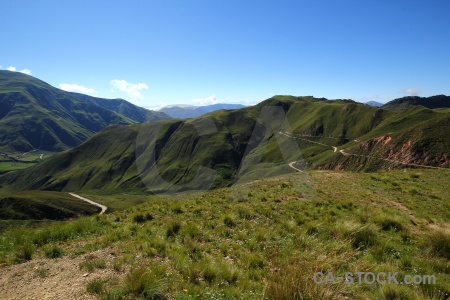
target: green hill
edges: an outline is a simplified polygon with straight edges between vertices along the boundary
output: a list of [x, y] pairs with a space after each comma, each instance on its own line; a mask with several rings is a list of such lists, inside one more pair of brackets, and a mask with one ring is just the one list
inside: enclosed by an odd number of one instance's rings
[[47, 191], [27, 191], [14, 194], [0, 199], [0, 219], [24, 220], [29, 219], [41, 220], [45, 219], [54, 220], [60, 220], [77, 217], [84, 215], [91, 215], [99, 212], [99, 208], [90, 204], [75, 198], [66, 193]]
[[137, 122], [141, 123], [162, 120], [169, 119], [172, 118], [163, 112], [149, 110], [135, 105], [125, 100], [121, 99], [107, 99], [95, 97], [90, 96], [78, 93], [74, 93], [68, 92], [68, 94], [75, 98], [79, 100], [99, 106], [110, 110], [120, 114]]
[[450, 96], [442, 95], [436, 95], [429, 97], [409, 96], [393, 100], [383, 105], [383, 109], [397, 110], [401, 110], [406, 109], [412, 106], [423, 106], [427, 108], [433, 109], [438, 108], [450, 108]]
[[[4, 191], [38, 189], [62, 191], [75, 191], [86, 190], [106, 192], [121, 190], [148, 190], [155, 193], [168, 190], [176, 191], [213, 188], [296, 171], [287, 165], [290, 161], [300, 168], [362, 170], [371, 170], [421, 166], [449, 168], [450, 146], [448, 135], [450, 127], [450, 113], [445, 110], [432, 110], [421, 107], [415, 107], [401, 111], [392, 111], [357, 103], [350, 100], [330, 100], [309, 97], [276, 96], [254, 106], [232, 111], [217, 111], [198, 118], [186, 120], [171, 120], [127, 126], [115, 126], [107, 128], [76, 148], [56, 155], [31, 168], [12, 172], [0, 177], [0, 185]], [[277, 107], [278, 111], [269, 111], [264, 126], [260, 124], [265, 107]], [[286, 115], [287, 121], [277, 115], [281, 112]]]
[[18, 72], [0, 71], [0, 151], [5, 152], [26, 152], [33, 149], [38, 149], [50, 151], [61, 151], [78, 145], [111, 124], [131, 124], [148, 120], [152, 121], [162, 119], [169, 119], [167, 115], [157, 112], [153, 112], [135, 106], [120, 99], [110, 100], [91, 97], [79, 94], [69, 93], [53, 87], [38, 79]]

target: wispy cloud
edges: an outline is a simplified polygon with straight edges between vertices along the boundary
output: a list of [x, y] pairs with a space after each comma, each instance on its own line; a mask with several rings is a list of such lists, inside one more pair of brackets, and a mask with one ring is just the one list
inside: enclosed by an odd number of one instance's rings
[[197, 105], [206, 105], [217, 104], [218, 102], [217, 97], [213, 95], [208, 97], [200, 99], [193, 99], [192, 102]]
[[[17, 71], [16, 67], [11, 66], [7, 68], [7, 70], [15, 72], [19, 72], [29, 75], [31, 75], [31, 71], [29, 69], [25, 69]], [[1, 65], [0, 67], [1, 69]]]
[[62, 83], [60, 84], [59, 85], [60, 89], [71, 92], [81, 93], [84, 94], [93, 95], [95, 94], [95, 90], [91, 88], [90, 88], [75, 84], [70, 84]]
[[414, 88], [409, 88], [402, 90], [399, 92], [412, 96], [416, 96], [420, 94], [421, 94], [422, 91], [420, 89]]
[[143, 83], [138, 83], [136, 84], [130, 83], [124, 80], [115, 79], [110, 81], [111, 86], [112, 84], [113, 91], [118, 90], [124, 92], [129, 96], [131, 101], [136, 103], [140, 101], [143, 97], [140, 91], [148, 89], [149, 87], [147, 84]]
[[144, 106], [143, 107], [148, 109], [151, 110], [158, 111], [164, 107], [168, 106], [170, 104], [163, 102], [161, 102], [156, 105]]

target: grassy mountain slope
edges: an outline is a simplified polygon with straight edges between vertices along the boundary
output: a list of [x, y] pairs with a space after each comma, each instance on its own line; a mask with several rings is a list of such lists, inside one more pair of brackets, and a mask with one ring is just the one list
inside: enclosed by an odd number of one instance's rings
[[40, 220], [44, 219], [55, 220], [60, 220], [77, 217], [84, 215], [91, 215], [99, 212], [99, 208], [75, 198], [66, 193], [47, 191], [27, 191], [25, 192], [20, 192], [0, 199], [0, 219], [11, 219], [18, 220], [35, 219]]
[[[106, 107], [109, 100], [91, 99], [93, 97], [82, 97], [57, 89], [38, 79], [18, 72], [0, 71], [0, 149], [5, 152], [18, 151], [24, 152], [34, 149], [39, 149], [51, 151], [61, 151], [78, 145], [102, 129], [112, 124], [132, 124], [142, 120], [143, 116], [139, 116], [139, 119], [135, 120], [136, 114], [127, 114], [131, 117], [120, 114], [120, 110], [131, 109], [129, 105], [117, 105], [117, 112]], [[158, 112], [155, 116], [163, 117]], [[141, 109], [136, 108], [136, 110], [142, 113]], [[103, 106], [99, 105], [101, 101]]]
[[409, 96], [393, 100], [383, 105], [383, 109], [397, 110], [401, 110], [406, 109], [412, 106], [423, 106], [427, 108], [433, 109], [438, 108], [446, 108], [450, 107], [450, 96], [442, 95], [436, 95], [429, 97]]
[[[4, 190], [41, 189], [63, 191], [96, 190], [100, 189], [104, 192], [118, 190], [143, 190], [147, 188], [151, 191], [194, 189], [225, 186], [237, 181], [241, 182], [284, 173], [295, 172], [287, 163], [297, 161], [304, 165], [314, 168], [361, 170], [404, 167], [400, 162], [422, 164], [432, 166], [448, 167], [448, 161], [450, 145], [446, 136], [450, 125], [450, 113], [446, 111], [436, 111], [418, 107], [399, 112], [391, 111], [356, 103], [349, 100], [329, 100], [306, 97], [276, 96], [255, 106], [233, 111], [217, 111], [198, 118], [186, 120], [171, 120], [128, 126], [115, 126], [106, 129], [76, 148], [56, 155], [34, 167], [24, 170], [15, 171], [0, 177], [0, 184]], [[279, 107], [284, 111], [296, 139], [281, 134], [277, 131], [283, 129], [287, 122], [271, 124], [273, 131], [266, 131], [255, 125], [262, 111], [266, 106]], [[212, 169], [217, 173], [210, 175], [204, 169], [200, 171], [200, 167]], [[380, 159], [396, 159], [397, 163]], [[331, 147], [345, 151], [345, 155]], [[211, 131], [198, 133], [197, 129]], [[297, 149], [292, 144], [292, 140], [296, 141]]]
[[121, 99], [107, 99], [95, 97], [77, 93], [68, 93], [73, 97], [82, 101], [96, 105], [108, 109], [133, 120], [140, 123], [147, 122], [170, 119], [168, 115], [163, 112], [153, 111], [137, 106], [125, 100]]
[[[314, 171], [263, 179], [236, 187], [251, 194], [246, 202], [234, 197], [232, 189], [227, 188], [201, 193], [186, 193], [160, 197], [141, 195], [82, 195], [97, 201], [106, 201], [140, 199], [145, 204], [108, 214], [43, 225], [33, 228], [22, 226], [0, 232], [0, 269], [2, 273], [0, 284], [0, 298], [8, 299], [16, 297], [42, 299], [46, 297], [59, 298], [68, 286], [74, 287], [65, 295], [74, 299], [94, 298], [103, 299], [382, 299], [446, 299], [450, 292], [449, 267], [450, 250], [448, 184], [445, 170], [395, 170], [388, 172], [364, 173], [329, 171]], [[359, 282], [357, 272], [398, 273], [395, 280], [388, 284]], [[337, 283], [316, 284], [313, 279], [316, 272], [333, 273]], [[406, 284], [406, 275], [416, 276], [433, 275], [435, 280], [424, 284]], [[348, 272], [353, 273], [353, 283], [336, 279]], [[305, 175], [311, 182], [301, 186], [300, 194], [296, 187], [298, 182], [305, 183]], [[388, 275], [380, 276], [380, 280], [388, 279]], [[311, 189], [319, 191], [310, 196]], [[369, 282], [373, 276], [365, 276]]]

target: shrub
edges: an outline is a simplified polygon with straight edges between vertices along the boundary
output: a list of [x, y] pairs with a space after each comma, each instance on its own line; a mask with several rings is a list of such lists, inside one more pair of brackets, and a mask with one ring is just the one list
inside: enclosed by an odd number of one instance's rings
[[150, 271], [145, 268], [141, 267], [130, 271], [125, 280], [125, 284], [127, 293], [136, 296], [140, 296], [146, 299], [165, 299], [166, 297], [164, 293], [165, 292], [166, 284], [164, 277], [164, 271], [156, 269], [155, 271]]
[[431, 246], [433, 253], [437, 255], [445, 258], [450, 259], [450, 234], [444, 231], [436, 231], [429, 236], [429, 243]]
[[[293, 300], [320, 299], [325, 300], [340, 299], [344, 295], [348, 294], [346, 284], [342, 282], [338, 282], [335, 284], [323, 283], [325, 284], [316, 284], [313, 280], [313, 275], [320, 270], [327, 270], [334, 273], [337, 273], [336, 269], [345, 264], [350, 259], [351, 255], [348, 251], [341, 251], [347, 247], [333, 242], [331, 247], [326, 247], [317, 240], [308, 237], [299, 241], [301, 245], [300, 249], [288, 251], [280, 255], [271, 258], [264, 280], [266, 285], [264, 291], [263, 299], [288, 299]], [[304, 274], [311, 274], [306, 276]]]
[[87, 270], [88, 272], [92, 272], [95, 269], [104, 269], [106, 268], [106, 264], [105, 260], [97, 260], [92, 258], [92, 257], [89, 256], [85, 258], [85, 261], [84, 261], [79, 264], [79, 268]]
[[397, 231], [395, 232], [401, 231], [404, 229], [402, 224], [398, 221], [393, 219], [385, 219], [380, 222], [380, 223], [382, 230], [387, 231], [392, 230]]
[[376, 233], [371, 229], [366, 227], [362, 229], [351, 234], [351, 235], [353, 239], [352, 246], [355, 248], [367, 248], [372, 246], [376, 243], [377, 237]]
[[144, 216], [143, 214], [139, 213], [134, 215], [133, 216], [133, 222], [142, 224], [143, 223], [147, 222], [145, 221], [150, 221], [154, 219], [152, 215], [148, 213]]
[[185, 226], [183, 230], [185, 234], [191, 238], [196, 238], [200, 236], [200, 232], [196, 224], [195, 223], [191, 223], [186, 226]]
[[314, 236], [318, 234], [319, 233], [319, 229], [318, 227], [313, 225], [309, 225], [307, 228], [306, 233], [311, 236]]
[[401, 287], [395, 287], [395, 288], [389, 285], [385, 285], [387, 286], [383, 286], [380, 292], [380, 300], [405, 300], [412, 299], [411, 294], [405, 289]]
[[421, 193], [415, 188], [413, 188], [409, 190], [409, 193], [413, 196], [418, 195]]
[[35, 247], [33, 244], [29, 243], [25, 243], [20, 247], [19, 248], [15, 254], [15, 259], [14, 257], [15, 262], [20, 263], [25, 262], [31, 260], [33, 255], [35, 251]]
[[208, 264], [203, 268], [202, 273], [202, 275], [205, 281], [209, 283], [210, 284], [214, 281], [217, 275], [217, 271], [215, 267], [213, 265], [209, 264]]
[[232, 228], [236, 226], [236, 224], [232, 217], [228, 215], [226, 215], [223, 220], [224, 223], [227, 227]]
[[104, 287], [105, 283], [101, 278], [97, 278], [92, 280], [87, 283], [86, 289], [88, 293], [96, 294], [100, 294], [104, 292]]
[[181, 224], [178, 222], [174, 222], [167, 228], [166, 233], [166, 237], [169, 238], [174, 236], [178, 234], [181, 228]]
[[265, 267], [265, 263], [263, 259], [256, 255], [252, 255], [249, 260], [249, 265], [247, 266], [251, 269], [262, 269]]
[[65, 254], [64, 253], [63, 249], [62, 249], [58, 247], [54, 247], [49, 250], [45, 252], [45, 256], [48, 258], [52, 258], [52, 259], [61, 257]]
[[182, 214], [183, 212], [182, 208], [179, 206], [177, 205], [172, 207], [172, 211], [177, 214]]

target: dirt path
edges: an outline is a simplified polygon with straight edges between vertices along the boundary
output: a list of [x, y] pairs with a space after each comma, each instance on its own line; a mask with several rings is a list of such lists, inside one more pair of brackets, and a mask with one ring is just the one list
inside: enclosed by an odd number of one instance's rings
[[[91, 253], [78, 256], [73, 258], [69, 255], [57, 259], [37, 258], [21, 264], [8, 266], [0, 268], [0, 299], [11, 300], [29, 300], [33, 299], [38, 300], [44, 299], [53, 300], [69, 299], [74, 300], [93, 300], [98, 298], [95, 295], [87, 293], [86, 288], [87, 283], [95, 278], [100, 278], [107, 280], [113, 277], [120, 278], [125, 275], [121, 272], [117, 272], [113, 270], [113, 266], [115, 255], [111, 249], [103, 249]], [[104, 269], [96, 269], [90, 272], [80, 268], [80, 264], [88, 258], [92, 257], [104, 260], [107, 267]]]
[[96, 206], [101, 208], [101, 212], [99, 213], [100, 215], [104, 213], [107, 209], [107, 207], [105, 206], [88, 199], [85, 198], [73, 193], [68, 193], [72, 196]]
[[[394, 163], [423, 168], [440, 169], [444, 169], [449, 170], [449, 168], [446, 168], [430, 166], [418, 164], [405, 163], [403, 162], [389, 159], [373, 156], [368, 155], [356, 154], [346, 152], [342, 149], [338, 151], [343, 155], [348, 157], [349, 156], [356, 156], [368, 158], [378, 159], [389, 162]], [[333, 150], [333, 152], [337, 152], [338, 148], [334, 146], [329, 145], [318, 142], [315, 142], [310, 140], [297, 137], [293, 135], [289, 135], [279, 130], [279, 134], [282, 134], [288, 137], [305, 141], [321, 145], [327, 147], [331, 147]], [[355, 139], [352, 141], [359, 142], [357, 141], [359, 140]], [[290, 162], [289, 166], [293, 168]], [[296, 162], [291, 162], [294, 163]]]
[[339, 150], [340, 153], [345, 156], [355, 156], [369, 158], [377, 159], [389, 162], [401, 164], [405, 165], [418, 167], [422, 168], [441, 169], [447, 169], [448, 171], [448, 168], [437, 167], [424, 165], [416, 164], [406, 163], [399, 161], [383, 158], [378, 157], [374, 156], [357, 154], [348, 153], [343, 150]]
[[304, 172], [302, 170], [297, 168], [293, 166], [297, 161], [292, 161], [294, 162], [291, 162], [288, 164], [289, 166], [290, 167], [297, 171], [302, 172]]

